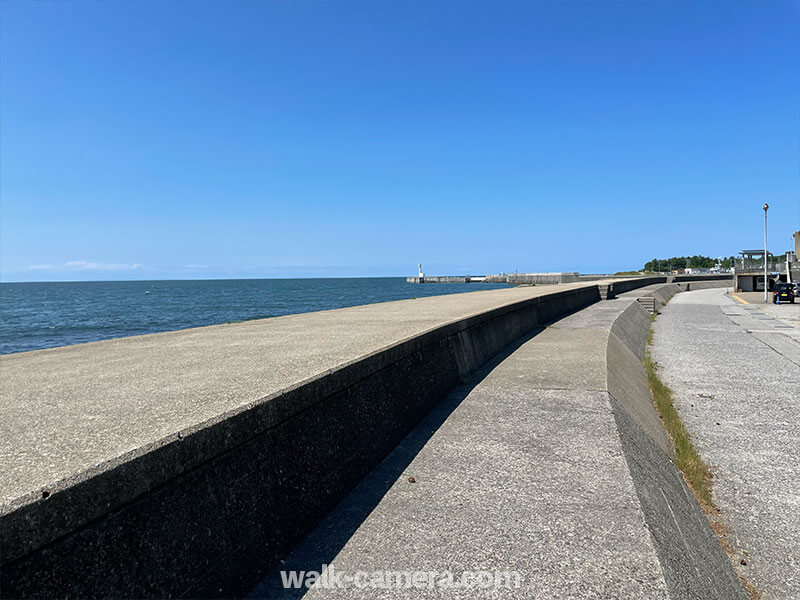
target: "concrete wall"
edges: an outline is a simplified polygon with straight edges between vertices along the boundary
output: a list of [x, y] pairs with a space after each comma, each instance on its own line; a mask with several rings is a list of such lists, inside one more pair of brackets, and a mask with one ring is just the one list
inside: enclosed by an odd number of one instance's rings
[[579, 274], [575, 272], [554, 272], [552, 273], [529, 273], [475, 276], [426, 276], [421, 278], [416, 276], [406, 278], [407, 283], [468, 283], [472, 282], [505, 283], [516, 285], [542, 285], [572, 283], [580, 280]]
[[666, 276], [652, 276], [636, 279], [629, 279], [613, 282], [612, 287], [614, 294], [617, 295], [636, 289], [654, 284], [663, 283], [667, 282]]
[[669, 278], [670, 283], [674, 283], [679, 285], [682, 291], [701, 289], [716, 288], [734, 287], [734, 276], [731, 274], [719, 274], [715, 275], [710, 275], [695, 276], [689, 275], [676, 275]]
[[415, 284], [424, 283], [469, 283], [471, 279], [469, 276], [427, 276], [421, 277], [415, 276], [406, 278], [407, 283], [417, 283]]
[[682, 291], [685, 291], [714, 288], [734, 288], [734, 283], [732, 279], [726, 279], [724, 280], [698, 281], [686, 282], [681, 282], [676, 285], [680, 286]]
[[[597, 286], [586, 286], [523, 301], [455, 322], [403, 342], [288, 391], [269, 402], [262, 403], [81, 482], [44, 501], [29, 504], [2, 516], [0, 527], [3, 542], [0, 593], [4, 597], [207, 597], [236, 596], [247, 592], [272, 564], [343, 498], [346, 493], [387, 454], [422, 417], [457, 384], [512, 341], [557, 318], [599, 300]], [[118, 507], [115, 498], [130, 487], [146, 490]], [[209, 456], [204, 462], [189, 459], [196, 456]]]
[[688, 275], [679, 275], [669, 276], [669, 281], [677, 283], [690, 281], [732, 281], [733, 275], [729, 273], [723, 273], [719, 274]]
[[509, 284], [520, 285], [533, 285], [550, 284], [571, 283], [579, 280], [579, 276], [577, 272], [558, 272], [554, 273], [530, 273], [510, 274], [505, 277]]
[[624, 279], [616, 280], [610, 279], [598, 281], [598, 287], [601, 299], [608, 300], [643, 287], [650, 287], [656, 284], [663, 284], [667, 282], [667, 276], [653, 276], [649, 277], [644, 277], [636, 279]]

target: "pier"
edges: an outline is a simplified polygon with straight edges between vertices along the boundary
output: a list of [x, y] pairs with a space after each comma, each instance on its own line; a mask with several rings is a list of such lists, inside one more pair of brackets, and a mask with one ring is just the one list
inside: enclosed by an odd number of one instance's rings
[[487, 275], [475, 276], [471, 275], [455, 276], [427, 276], [421, 273], [417, 276], [405, 278], [407, 282], [417, 284], [428, 283], [505, 283], [514, 285], [539, 284], [556, 284], [577, 282], [580, 278], [578, 272], [560, 273], [530, 273]]

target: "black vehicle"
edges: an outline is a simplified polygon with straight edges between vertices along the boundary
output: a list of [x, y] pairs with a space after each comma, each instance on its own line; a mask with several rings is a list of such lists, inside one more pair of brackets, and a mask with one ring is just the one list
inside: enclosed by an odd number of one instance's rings
[[777, 283], [774, 288], [773, 295], [773, 303], [777, 304], [778, 303], [788, 302], [793, 303], [795, 302], [795, 293], [793, 284], [787, 283]]

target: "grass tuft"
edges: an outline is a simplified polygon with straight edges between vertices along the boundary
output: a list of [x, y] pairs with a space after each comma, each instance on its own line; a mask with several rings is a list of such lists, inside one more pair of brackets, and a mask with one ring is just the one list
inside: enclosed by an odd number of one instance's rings
[[[712, 477], [710, 468], [702, 459], [693, 444], [689, 434], [681, 420], [673, 401], [672, 391], [659, 378], [656, 371], [656, 365], [652, 360], [648, 353], [645, 357], [644, 362], [653, 401], [661, 417], [662, 422], [673, 443], [676, 457], [676, 466], [682, 474], [696, 496], [707, 508], [712, 509], [713, 505], [711, 489]], [[652, 342], [652, 329], [647, 341]]]

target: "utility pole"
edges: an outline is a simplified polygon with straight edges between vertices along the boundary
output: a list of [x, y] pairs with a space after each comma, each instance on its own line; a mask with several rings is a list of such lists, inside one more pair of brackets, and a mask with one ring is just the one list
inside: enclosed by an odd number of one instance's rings
[[768, 261], [767, 238], [767, 213], [769, 206], [766, 202], [763, 206], [764, 214], [764, 302], [768, 304]]

